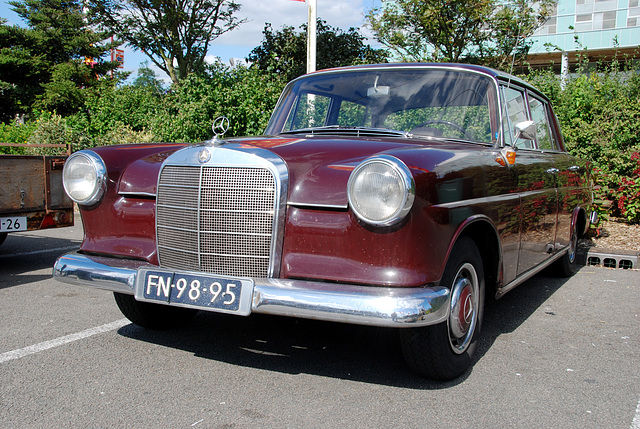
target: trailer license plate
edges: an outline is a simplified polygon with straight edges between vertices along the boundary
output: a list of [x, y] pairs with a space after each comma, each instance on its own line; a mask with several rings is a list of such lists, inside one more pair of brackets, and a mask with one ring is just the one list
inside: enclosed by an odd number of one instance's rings
[[25, 215], [20, 217], [6, 217], [0, 218], [0, 232], [8, 232], [27, 231], [27, 219]]
[[250, 300], [254, 283], [251, 279], [235, 278], [204, 275], [197, 273], [190, 273], [142, 268], [138, 272], [138, 277], [136, 289], [136, 298], [145, 301], [154, 301], [184, 307], [213, 311], [242, 314], [250, 314]]

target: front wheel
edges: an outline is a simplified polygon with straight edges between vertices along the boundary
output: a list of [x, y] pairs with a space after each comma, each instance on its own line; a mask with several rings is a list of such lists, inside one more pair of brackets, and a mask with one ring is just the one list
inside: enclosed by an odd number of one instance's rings
[[183, 308], [166, 306], [161, 304], [156, 304], [138, 301], [131, 295], [114, 292], [114, 298], [119, 308], [125, 317], [135, 324], [148, 329], [166, 329], [181, 326], [187, 324], [193, 317], [198, 310]]
[[451, 292], [449, 315], [446, 321], [436, 325], [418, 328], [400, 329], [400, 337], [404, 358], [410, 368], [419, 374], [432, 379], [450, 380], [462, 374], [470, 365], [477, 345], [484, 310], [484, 274], [481, 256], [475, 243], [469, 238], [463, 237], [455, 245], [447, 262], [441, 284], [449, 288]]

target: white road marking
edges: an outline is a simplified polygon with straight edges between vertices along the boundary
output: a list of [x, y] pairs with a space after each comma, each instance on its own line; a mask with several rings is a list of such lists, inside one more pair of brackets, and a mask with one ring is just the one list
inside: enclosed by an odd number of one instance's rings
[[60, 337], [55, 339], [42, 342], [34, 345], [19, 349], [14, 350], [0, 354], [0, 364], [11, 360], [17, 359], [69, 343], [86, 338], [90, 337], [94, 335], [111, 331], [120, 328], [129, 324], [129, 320], [124, 318], [119, 320], [79, 332]]
[[640, 429], [640, 400], [639, 402], [636, 411], [636, 413], [631, 425], [630, 429]]
[[17, 253], [5, 254], [0, 255], [0, 259], [5, 258], [12, 257], [16, 257], [32, 255], [42, 253], [47, 253], [61, 251], [65, 251], [78, 249], [80, 245], [72, 245], [74, 246], [57, 247], [59, 248], [42, 249]]

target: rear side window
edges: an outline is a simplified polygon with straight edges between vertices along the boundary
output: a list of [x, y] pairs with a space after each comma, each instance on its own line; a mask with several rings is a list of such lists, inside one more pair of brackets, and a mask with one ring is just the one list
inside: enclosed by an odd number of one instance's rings
[[530, 96], [529, 99], [529, 103], [532, 120], [536, 122], [536, 138], [539, 149], [546, 150], [556, 150], [558, 149], [552, 136], [548, 116], [548, 110], [543, 102], [534, 97]]

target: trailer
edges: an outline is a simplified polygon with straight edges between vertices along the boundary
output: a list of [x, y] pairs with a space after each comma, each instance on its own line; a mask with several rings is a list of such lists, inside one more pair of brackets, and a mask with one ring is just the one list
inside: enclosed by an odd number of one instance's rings
[[72, 226], [74, 222], [74, 210], [73, 203], [65, 193], [62, 183], [62, 177], [63, 167], [70, 152], [70, 145], [43, 145], [0, 143], [0, 146], [57, 147], [66, 148], [66, 155], [0, 155], [0, 244], [2, 244], [9, 233]]

